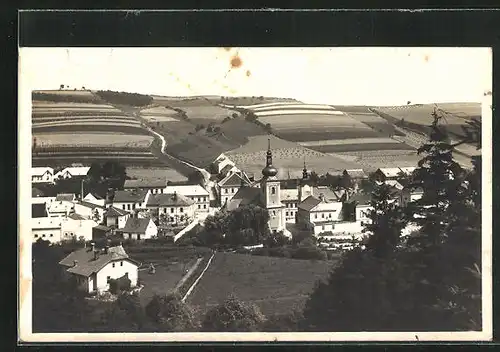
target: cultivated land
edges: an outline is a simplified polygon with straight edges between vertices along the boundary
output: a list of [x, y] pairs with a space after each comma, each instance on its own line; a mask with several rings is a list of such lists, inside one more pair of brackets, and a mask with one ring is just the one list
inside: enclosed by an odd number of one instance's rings
[[188, 179], [183, 175], [174, 169], [170, 168], [162, 167], [150, 168], [128, 167], [126, 171], [128, 176], [132, 179], [144, 180], [145, 182], [150, 181], [159, 181], [157, 180], [165, 181], [167, 180], [176, 182], [185, 181]]
[[221, 303], [232, 294], [243, 301], [252, 302], [259, 306], [264, 314], [280, 313], [289, 312], [295, 308], [301, 308], [314, 287], [316, 281], [325, 279], [335, 263], [330, 261], [317, 261], [299, 260], [218, 252], [215, 256], [210, 266], [187, 301], [203, 312], [212, 307]]
[[112, 158], [128, 164], [154, 164], [156, 159], [151, 152], [151, 145], [154, 139], [137, 119], [106, 103], [90, 91], [34, 91], [32, 105], [32, 128], [33, 140], [37, 147], [34, 153], [33, 164], [66, 164], [72, 157], [87, 162], [108, 160]]

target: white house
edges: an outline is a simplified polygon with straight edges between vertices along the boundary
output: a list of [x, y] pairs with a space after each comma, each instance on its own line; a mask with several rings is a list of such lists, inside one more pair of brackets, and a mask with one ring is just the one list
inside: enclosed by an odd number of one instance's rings
[[85, 218], [90, 219], [95, 219], [93, 218], [99, 219], [99, 223], [104, 220], [104, 213], [106, 209], [105, 206], [98, 205], [90, 202], [84, 201], [79, 201], [74, 204], [74, 212], [80, 215]]
[[120, 229], [124, 227], [127, 221], [131, 216], [131, 214], [127, 211], [114, 207], [109, 207], [104, 214], [105, 221], [105, 225], [109, 227]]
[[297, 212], [299, 192], [300, 191], [296, 188], [292, 189], [280, 189], [280, 195], [281, 201], [285, 206], [285, 223], [295, 223], [296, 216]]
[[80, 289], [88, 293], [101, 292], [109, 290], [109, 280], [127, 277], [131, 283], [131, 287], [137, 286], [138, 280], [138, 270], [140, 263], [130, 258], [122, 246], [110, 247], [99, 250], [93, 247], [79, 249], [71, 253], [59, 262], [65, 272], [77, 279]]
[[83, 198], [83, 201], [94, 204], [100, 206], [105, 206], [105, 199], [95, 194], [89, 193]]
[[235, 166], [234, 162], [229, 159], [225, 154], [220, 154], [215, 160], [212, 164], [212, 166], [216, 174], [220, 174], [223, 169], [228, 165], [232, 166], [230, 167]]
[[220, 181], [218, 183], [219, 192], [220, 196], [220, 204], [223, 205], [230, 201], [239, 190], [242, 187], [251, 185], [249, 181], [242, 172], [238, 172], [229, 174]]
[[297, 225], [303, 229], [311, 230], [314, 235], [318, 235], [322, 232], [329, 231], [333, 231], [335, 223], [342, 221], [341, 212], [342, 214], [343, 203], [336, 201], [334, 202], [328, 201], [322, 196], [318, 197], [310, 196], [298, 205], [297, 218]]
[[53, 243], [57, 243], [61, 241], [61, 226], [64, 219], [61, 217], [39, 217], [31, 219], [31, 227], [32, 237], [33, 243], [40, 239]]
[[93, 227], [99, 224], [91, 219], [84, 218], [80, 215], [76, 214], [70, 214], [67, 218], [63, 218], [63, 220], [61, 223], [61, 240], [70, 240], [72, 239], [89, 241], [92, 240]]
[[195, 206], [194, 205], [195, 212], [208, 213], [209, 209], [210, 201], [210, 194], [205, 188], [200, 185], [196, 184], [197, 185], [170, 185], [166, 187], [164, 193], [172, 195], [173, 194], [177, 194], [182, 195], [190, 199], [194, 202]]
[[117, 230], [117, 233], [121, 234], [124, 239], [141, 240], [146, 239], [150, 239], [157, 236], [158, 231], [155, 223], [150, 218], [146, 218], [130, 217], [126, 222], [124, 227]]
[[90, 167], [67, 167], [60, 171], [55, 174], [54, 177], [56, 179], [66, 179], [74, 177], [86, 177], [90, 169]]
[[121, 190], [115, 191], [113, 202], [113, 206], [119, 209], [130, 211], [139, 208], [144, 208], [147, 200], [147, 196], [152, 193], [146, 190], [135, 189], [133, 190]]
[[53, 168], [49, 167], [32, 167], [31, 175], [31, 179], [32, 183], [53, 183], [54, 179], [54, 172]]
[[70, 213], [74, 212], [75, 206], [75, 204], [71, 201], [63, 200], [59, 200], [58, 202], [57, 198], [53, 201], [47, 204], [47, 210], [49, 217], [67, 217]]
[[183, 195], [174, 192], [173, 194], [162, 194], [150, 195], [148, 198], [147, 208], [150, 209], [157, 210], [160, 219], [164, 222], [170, 224], [186, 223], [193, 219], [195, 215], [195, 203], [189, 198]]
[[402, 172], [400, 168], [396, 167], [392, 168], [380, 168], [375, 171], [375, 176], [377, 180], [384, 182], [387, 180], [392, 179], [396, 179], [400, 176]]

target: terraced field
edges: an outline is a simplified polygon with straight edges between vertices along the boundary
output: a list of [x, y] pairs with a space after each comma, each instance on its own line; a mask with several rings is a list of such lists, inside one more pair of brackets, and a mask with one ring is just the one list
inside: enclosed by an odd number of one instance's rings
[[255, 303], [264, 314], [283, 313], [289, 312], [296, 308], [300, 309], [314, 288], [315, 283], [326, 278], [335, 262], [299, 260], [228, 253], [216, 253], [212, 263], [187, 301], [192, 304], [199, 310], [203, 312], [216, 305], [221, 303], [232, 294], [243, 301]]
[[88, 133], [84, 134], [64, 133], [41, 133], [35, 135], [38, 145], [42, 147], [45, 146], [58, 146], [60, 147], [68, 145], [68, 141], [71, 141], [71, 145], [75, 147], [122, 147], [141, 148], [148, 149], [154, 139], [154, 137], [147, 135], [143, 135], [107, 133]]

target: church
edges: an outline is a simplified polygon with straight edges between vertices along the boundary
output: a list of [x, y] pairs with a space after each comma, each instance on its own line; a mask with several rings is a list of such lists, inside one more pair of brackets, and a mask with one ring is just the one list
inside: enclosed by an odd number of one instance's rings
[[268, 210], [269, 214], [269, 227], [272, 232], [278, 232], [282, 231], [286, 235], [291, 235], [285, 225], [285, 204], [282, 203], [281, 196], [280, 182], [277, 177], [278, 171], [272, 164], [272, 153], [270, 143], [268, 139], [268, 148], [266, 154], [266, 164], [262, 171], [262, 180], [251, 183], [246, 183], [240, 187], [234, 196], [224, 204], [224, 207], [230, 211], [239, 207], [251, 204], [259, 206]]

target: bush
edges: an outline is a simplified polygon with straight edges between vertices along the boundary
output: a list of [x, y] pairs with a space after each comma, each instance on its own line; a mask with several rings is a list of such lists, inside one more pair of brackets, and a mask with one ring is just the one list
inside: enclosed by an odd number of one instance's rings
[[131, 281], [127, 276], [123, 276], [123, 277], [116, 279], [110, 279], [109, 282], [109, 291], [113, 294], [117, 294], [120, 292], [125, 291], [129, 291], [131, 287]]
[[291, 257], [294, 259], [299, 259], [320, 260], [326, 260], [327, 258], [327, 254], [323, 251], [316, 247], [302, 247], [298, 248], [293, 252]]

